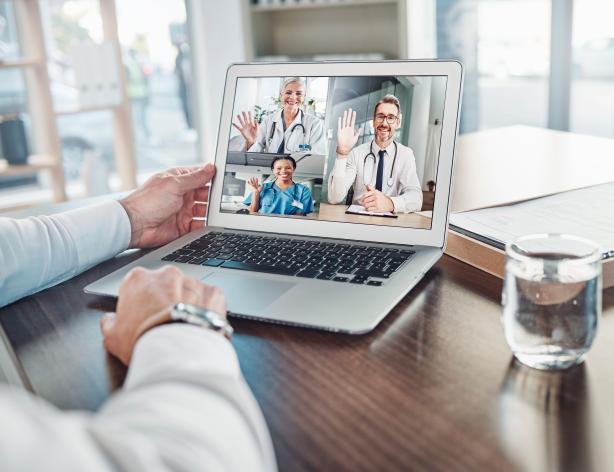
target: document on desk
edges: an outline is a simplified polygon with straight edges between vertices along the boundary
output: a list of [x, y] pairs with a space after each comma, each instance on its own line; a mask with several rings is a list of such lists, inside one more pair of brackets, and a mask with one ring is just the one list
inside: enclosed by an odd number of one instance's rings
[[348, 207], [345, 213], [350, 214], [354, 214], [372, 216], [380, 216], [393, 218], [397, 218], [398, 216], [391, 212], [375, 212], [367, 211], [364, 206], [360, 205], [353, 204]]
[[612, 210], [614, 206], [614, 182], [567, 192], [513, 204], [452, 214], [450, 218], [451, 229], [499, 247], [521, 235], [536, 233], [562, 233], [584, 237], [592, 240], [601, 246], [605, 257], [614, 257], [614, 220]]

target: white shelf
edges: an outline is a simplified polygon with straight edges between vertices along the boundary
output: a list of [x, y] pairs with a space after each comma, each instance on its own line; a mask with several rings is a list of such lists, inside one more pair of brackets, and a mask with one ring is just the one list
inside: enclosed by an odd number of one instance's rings
[[246, 42], [249, 60], [265, 56], [308, 57], [323, 55], [364, 54], [379, 54], [388, 59], [406, 58], [408, 49], [407, 40], [406, 0], [341, 0], [325, 2], [303, 3], [286, 3], [259, 5], [251, 5], [248, 0], [244, 0], [244, 5], [248, 29]]
[[286, 3], [272, 4], [261, 4], [251, 5], [250, 10], [255, 13], [263, 12], [286, 11], [290, 11], [310, 9], [340, 8], [365, 5], [373, 5], [394, 4], [398, 3], [398, 0], [338, 0], [324, 1], [320, 0], [316, 2], [307, 2], [295, 3], [290, 0]]
[[11, 69], [29, 67], [34, 67], [42, 64], [42, 61], [35, 59], [19, 59], [21, 60], [16, 60], [0, 61], [0, 69]]
[[105, 106], [88, 107], [76, 108], [72, 108], [61, 110], [55, 110], [55, 114], [58, 116], [70, 115], [75, 114], [92, 112], [101, 111], [108, 111], [112, 110], [119, 105], [103, 105]]

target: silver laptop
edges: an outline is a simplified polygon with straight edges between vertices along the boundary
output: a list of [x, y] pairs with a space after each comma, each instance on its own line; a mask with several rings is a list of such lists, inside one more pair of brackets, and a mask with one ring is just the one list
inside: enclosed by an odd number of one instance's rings
[[123, 276], [136, 265], [152, 269], [171, 263], [186, 274], [223, 288], [231, 316], [356, 334], [370, 332], [442, 256], [446, 242], [455, 140], [457, 132], [463, 68], [457, 61], [417, 61], [236, 64], [227, 73], [215, 161], [217, 172], [211, 187], [207, 228], [192, 232], [87, 286], [85, 292], [116, 296]]

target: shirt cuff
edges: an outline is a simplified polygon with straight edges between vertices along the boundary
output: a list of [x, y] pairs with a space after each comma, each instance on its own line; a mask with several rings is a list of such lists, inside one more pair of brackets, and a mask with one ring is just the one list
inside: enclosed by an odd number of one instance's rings
[[127, 213], [121, 204], [115, 200], [73, 210], [56, 216], [66, 227], [74, 242], [78, 257], [78, 266], [81, 270], [113, 257], [127, 249], [130, 243], [131, 227]]
[[192, 381], [203, 376], [227, 376], [238, 380], [241, 376], [238, 360], [232, 344], [222, 335], [202, 327], [184, 323], [171, 323], [156, 327], [147, 332], [140, 338], [135, 347], [126, 380], [124, 384], [124, 389], [132, 389], [142, 385], [163, 381]]
[[396, 213], [405, 213], [405, 203], [404, 199], [400, 196], [392, 196], [394, 197], [389, 197], [393, 203], [393, 212]]

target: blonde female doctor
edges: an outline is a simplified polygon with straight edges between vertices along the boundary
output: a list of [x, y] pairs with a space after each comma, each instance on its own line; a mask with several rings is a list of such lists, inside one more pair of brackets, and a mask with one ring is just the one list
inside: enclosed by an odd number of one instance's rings
[[302, 108], [305, 98], [305, 83], [300, 77], [286, 78], [282, 84], [280, 95], [283, 108], [266, 116], [262, 124], [258, 124], [253, 118], [251, 112], [243, 112], [237, 115], [237, 122], [232, 125], [239, 131], [245, 140], [245, 149], [249, 152], [260, 152], [282, 154], [288, 154], [302, 152], [325, 155], [325, 147], [324, 125], [321, 119], [313, 115], [306, 114]]

